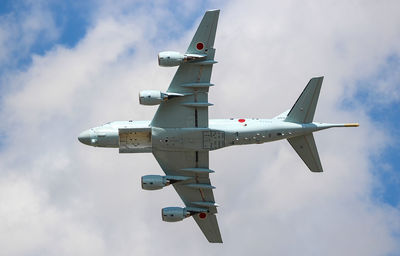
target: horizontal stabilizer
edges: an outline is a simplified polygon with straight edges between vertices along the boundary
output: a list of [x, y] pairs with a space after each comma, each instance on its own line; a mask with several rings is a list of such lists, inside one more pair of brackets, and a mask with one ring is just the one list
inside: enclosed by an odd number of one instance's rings
[[312, 133], [309, 134], [292, 138], [289, 138], [288, 141], [307, 166], [312, 172], [321, 172], [323, 171], [319, 156], [315, 142]]
[[317, 77], [311, 79], [294, 105], [288, 114], [285, 120], [289, 122], [304, 123], [309, 123], [313, 121], [314, 116], [316, 107], [318, 100], [319, 95], [323, 80], [323, 77]]

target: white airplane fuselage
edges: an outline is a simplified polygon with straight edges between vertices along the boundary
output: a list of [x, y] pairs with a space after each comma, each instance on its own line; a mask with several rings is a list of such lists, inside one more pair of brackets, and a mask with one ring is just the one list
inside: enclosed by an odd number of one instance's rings
[[[79, 142], [96, 147], [118, 148], [120, 153], [152, 153], [166, 175], [145, 175], [140, 179], [143, 190], [158, 190], [172, 184], [186, 207], [166, 207], [161, 210], [162, 220], [168, 222], [176, 222], [192, 216], [209, 242], [214, 243], [223, 243], [217, 220], [217, 205], [213, 192], [214, 187], [211, 183], [210, 174], [214, 172], [210, 168], [208, 151], [236, 145], [257, 144], [286, 139], [311, 172], [323, 172], [314, 138], [312, 132], [333, 127], [357, 127], [358, 123], [346, 124], [330, 124], [313, 122], [316, 108], [323, 80], [323, 76], [311, 78], [291, 109], [271, 119], [246, 118], [209, 119], [209, 107], [214, 105], [208, 101], [209, 90], [213, 85], [210, 80], [213, 66], [216, 62], [214, 43], [219, 14], [219, 10], [211, 10], [206, 12], [194, 36], [185, 52], [164, 51], [158, 54], [158, 65], [165, 67], [179, 66], [166, 92], [151, 90], [139, 91], [139, 104], [149, 106], [159, 105], [157, 111], [151, 121], [116, 121], [86, 130], [79, 135]], [[227, 87], [227, 94], [233, 89]]]
[[335, 127], [343, 127], [343, 124], [327, 124], [315, 122], [304, 124], [283, 121], [278, 119], [240, 119], [233, 118], [229, 119], [210, 119], [208, 128], [164, 128], [152, 127], [149, 121], [116, 121], [92, 128], [81, 133], [77, 139], [87, 145], [98, 147], [120, 148], [120, 153], [128, 153], [151, 152], [153, 148], [176, 151], [186, 150], [201, 151], [208, 151], [234, 145], [257, 144], [300, 136], [306, 134], [320, 130]]

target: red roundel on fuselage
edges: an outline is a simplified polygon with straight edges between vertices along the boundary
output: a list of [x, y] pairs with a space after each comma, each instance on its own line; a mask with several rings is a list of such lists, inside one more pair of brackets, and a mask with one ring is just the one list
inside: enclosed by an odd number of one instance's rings
[[204, 44], [200, 42], [198, 43], [197, 43], [196, 47], [198, 50], [202, 50], [204, 48]]
[[199, 218], [201, 219], [205, 219], [206, 217], [206, 213], [202, 212], [200, 213], [199, 214]]
[[237, 120], [241, 123], [245, 122], [245, 119], [239, 119]]

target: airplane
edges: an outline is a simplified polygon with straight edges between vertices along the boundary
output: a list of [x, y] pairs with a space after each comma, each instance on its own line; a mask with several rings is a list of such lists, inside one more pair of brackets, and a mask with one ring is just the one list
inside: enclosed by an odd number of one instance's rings
[[215, 201], [213, 191], [215, 187], [211, 184], [209, 175], [215, 172], [209, 167], [209, 151], [236, 145], [257, 144], [286, 139], [312, 172], [322, 172], [323, 170], [313, 136], [313, 132], [335, 127], [357, 127], [359, 123], [335, 124], [313, 122], [314, 115], [322, 83], [324, 77], [315, 77], [310, 80], [292, 108], [271, 119], [261, 119], [237, 118], [208, 120], [208, 108], [213, 105], [208, 100], [209, 87], [215, 86], [210, 81], [215, 54], [214, 42], [220, 10], [211, 10], [206, 12], [185, 54], [171, 51], [159, 52], [158, 57], [158, 64], [163, 67], [179, 66], [166, 92], [148, 90], [139, 92], [139, 102], [143, 105], [160, 105], [151, 121], [117, 121], [83, 131], [77, 139], [84, 144], [97, 147], [119, 148], [119, 153], [152, 153], [166, 175], [145, 175], [140, 179], [143, 190], [158, 190], [171, 184], [184, 202], [185, 207], [167, 207], [162, 209], [162, 220], [168, 222], [176, 222], [192, 216], [210, 243], [223, 243], [216, 216], [218, 205]]

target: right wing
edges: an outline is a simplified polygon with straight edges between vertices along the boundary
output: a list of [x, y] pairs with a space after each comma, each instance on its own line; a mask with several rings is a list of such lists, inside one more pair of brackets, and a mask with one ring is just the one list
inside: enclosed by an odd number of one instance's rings
[[209, 152], [177, 151], [171, 151], [153, 150], [153, 154], [166, 175], [171, 176], [179, 176], [190, 177], [190, 179], [184, 181], [180, 181], [172, 184], [184, 203], [187, 210], [194, 213], [192, 216], [210, 243], [222, 243], [222, 240], [216, 216], [217, 211], [214, 196], [212, 191], [215, 187], [212, 186], [208, 174], [214, 171], [209, 170]]

